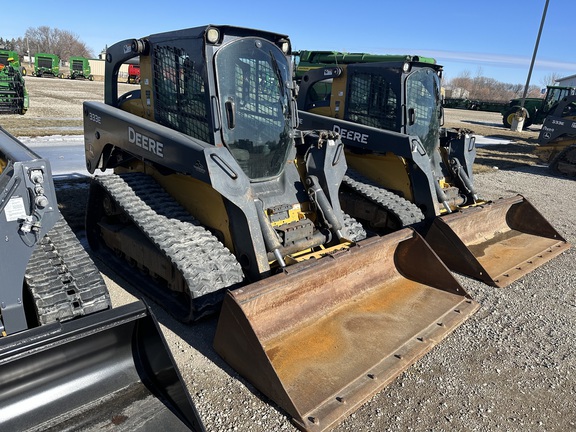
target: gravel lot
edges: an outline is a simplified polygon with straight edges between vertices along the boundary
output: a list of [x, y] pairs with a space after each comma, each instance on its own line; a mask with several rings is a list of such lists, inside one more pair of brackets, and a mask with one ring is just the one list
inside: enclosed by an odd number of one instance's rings
[[[576, 280], [576, 253], [573, 248], [504, 289], [493, 288], [457, 274], [458, 280], [481, 306], [478, 312], [429, 353], [337, 427], [335, 431], [561, 431], [576, 430], [576, 350], [575, 346], [576, 298], [574, 287]], [[190, 327], [176, 322], [157, 305], [151, 304], [207, 430], [214, 431], [295, 431], [288, 418], [241, 378], [216, 355], [211, 345], [215, 330], [216, 318]], [[482, 198], [495, 199], [521, 193], [573, 244], [576, 240], [576, 183], [572, 180], [553, 176], [529, 154], [535, 143], [538, 129], [513, 134], [501, 127], [499, 114], [446, 109], [446, 126], [464, 127], [482, 135], [512, 139], [512, 144], [480, 150], [476, 183]], [[81, 101], [102, 99], [102, 82], [55, 80], [27, 77], [32, 107], [25, 116], [1, 116], [0, 124], [15, 136], [37, 136], [58, 133], [81, 133]], [[130, 303], [138, 292], [131, 284], [98, 262], [109, 286], [114, 305]]]

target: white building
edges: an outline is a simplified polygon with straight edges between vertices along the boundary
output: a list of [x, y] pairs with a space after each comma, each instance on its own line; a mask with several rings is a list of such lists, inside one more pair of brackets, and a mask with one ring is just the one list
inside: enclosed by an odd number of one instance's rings
[[560, 86], [565, 86], [576, 87], [576, 74], [559, 79], [555, 82]]

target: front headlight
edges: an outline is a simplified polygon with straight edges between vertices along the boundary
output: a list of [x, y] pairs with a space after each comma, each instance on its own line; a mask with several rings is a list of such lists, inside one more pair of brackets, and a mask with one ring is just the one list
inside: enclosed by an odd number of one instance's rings
[[285, 55], [289, 53], [290, 49], [290, 44], [288, 40], [283, 39], [278, 42], [278, 46], [279, 46], [281, 50]]
[[210, 43], [214, 44], [218, 42], [220, 38], [220, 33], [218, 29], [216, 28], [210, 27], [212, 28], [209, 28], [206, 34], [207, 41]]

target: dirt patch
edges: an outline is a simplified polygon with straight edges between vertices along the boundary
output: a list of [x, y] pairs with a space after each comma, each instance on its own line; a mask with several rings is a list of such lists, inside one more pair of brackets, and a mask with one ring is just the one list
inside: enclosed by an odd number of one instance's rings
[[[0, 125], [14, 136], [22, 136], [74, 135], [83, 134], [83, 101], [104, 101], [104, 82], [100, 81], [76, 80], [52, 78], [43, 78], [27, 76], [25, 79], [31, 105], [25, 115], [6, 115], [0, 116]], [[136, 89], [136, 86], [123, 83], [119, 83], [119, 90], [120, 94]]]

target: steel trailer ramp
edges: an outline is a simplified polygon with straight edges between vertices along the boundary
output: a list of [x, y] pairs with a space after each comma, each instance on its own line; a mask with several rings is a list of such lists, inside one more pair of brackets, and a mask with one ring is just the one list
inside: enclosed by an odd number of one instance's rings
[[156, 321], [141, 301], [124, 306], [93, 314], [68, 322], [43, 326], [0, 339], [0, 431], [52, 431], [97, 430], [111, 428], [115, 431], [205, 431], [184, 385]]
[[503, 198], [485, 205], [467, 208], [451, 214], [435, 218], [428, 231], [424, 236], [426, 240], [446, 265], [453, 271], [475, 278], [493, 286], [504, 287], [508, 285], [568, 249], [570, 245], [536, 209], [530, 202], [520, 195], [507, 198]]
[[214, 348], [228, 363], [257, 388], [292, 416], [297, 428], [308, 431], [324, 431], [332, 428], [390, 382], [474, 313], [479, 305], [471, 299], [422, 238], [410, 228], [383, 237], [367, 239], [344, 252], [290, 267], [283, 273], [228, 293], [224, 301], [214, 341]]

